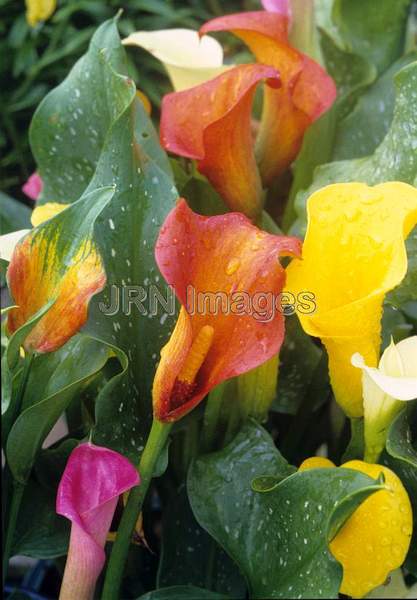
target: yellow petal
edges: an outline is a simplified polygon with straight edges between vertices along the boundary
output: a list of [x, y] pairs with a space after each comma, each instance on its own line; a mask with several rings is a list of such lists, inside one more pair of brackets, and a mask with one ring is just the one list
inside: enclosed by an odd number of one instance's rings
[[409, 498], [400, 480], [392, 471], [385, 467], [360, 461], [351, 461], [341, 466], [362, 472], [375, 479], [383, 472], [385, 479], [386, 490], [378, 491], [366, 499], [354, 512], [330, 544], [330, 550], [343, 567], [343, 579], [340, 592], [356, 598], [361, 598], [376, 587], [383, 584], [391, 571], [401, 566], [406, 556], [410, 543], [412, 531], [412, 511]]
[[156, 58], [162, 62], [171, 80], [173, 86], [176, 91], [185, 90], [205, 82], [226, 71], [231, 66], [223, 65], [223, 51], [221, 45], [213, 38], [207, 35], [200, 38], [197, 32], [189, 29], [171, 29], [150, 32], [140, 31], [133, 33], [123, 40], [123, 44], [138, 46], [148, 51]]
[[58, 214], [68, 206], [67, 204], [57, 203], [50, 202], [36, 207], [33, 211], [31, 215], [31, 224], [35, 227], [48, 220]]
[[56, 6], [56, 0], [26, 0], [26, 17], [28, 24], [33, 28], [38, 22], [47, 20], [51, 16], [55, 10]]
[[375, 462], [384, 448], [388, 429], [394, 418], [401, 410], [404, 405], [402, 401], [417, 399], [417, 336], [412, 336], [396, 344], [392, 342], [384, 352], [379, 364], [379, 368], [368, 367], [360, 354], [353, 355], [351, 363], [356, 367], [362, 369], [362, 380], [363, 388], [366, 461]]
[[315, 295], [316, 313], [308, 315], [299, 315], [304, 330], [311, 335], [321, 338], [329, 354], [329, 368], [331, 381], [336, 398], [349, 416], [360, 417], [363, 413], [361, 374], [350, 362], [353, 354], [359, 351], [367, 364], [373, 367], [377, 366], [379, 354], [382, 306], [385, 294], [400, 283], [407, 271], [407, 257], [404, 241], [417, 221], [417, 189], [404, 183], [393, 182], [370, 187], [361, 183], [336, 184], [325, 187], [312, 195], [308, 202], [308, 227], [304, 244], [302, 261], [294, 260], [287, 269], [287, 289], [296, 295], [307, 290]]
[[321, 468], [332, 468], [336, 466], [330, 459], [323, 457], [317, 456], [313, 456], [315, 457], [310, 457], [304, 460], [301, 464], [298, 469], [300, 471], [304, 471], [312, 469]]

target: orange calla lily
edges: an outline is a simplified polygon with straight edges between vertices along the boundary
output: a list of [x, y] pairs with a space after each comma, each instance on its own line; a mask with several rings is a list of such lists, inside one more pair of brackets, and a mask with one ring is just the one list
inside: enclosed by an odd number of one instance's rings
[[166, 95], [163, 100], [161, 118], [161, 142], [166, 150], [198, 161], [198, 168], [210, 181], [232, 210], [240, 211], [254, 219], [262, 211], [262, 186], [256, 164], [251, 129], [251, 116], [253, 96], [258, 83], [263, 80], [267, 81], [267, 88], [280, 86], [279, 76], [275, 68], [251, 64], [238, 66], [211, 80], [187, 90]]
[[25, 350], [39, 353], [50, 352], [59, 348], [83, 326], [87, 319], [88, 303], [92, 296], [102, 290], [106, 282], [106, 275], [100, 254], [93, 240], [93, 228], [95, 220], [114, 194], [114, 187], [99, 189], [86, 195], [28, 233], [15, 247], [7, 272], [7, 277], [11, 294], [17, 306], [8, 312], [7, 329], [12, 334], [23, 325], [45, 305], [54, 300], [51, 307], [32, 329], [24, 343]]
[[[297, 238], [272, 235], [258, 229], [243, 214], [233, 213], [211, 217], [203, 217], [194, 213], [182, 199], [168, 216], [158, 238], [155, 252], [158, 265], [166, 281], [173, 286], [182, 306], [176, 326], [168, 343], [161, 351], [161, 359], [154, 379], [153, 394], [154, 415], [158, 420], [168, 422], [177, 420], [196, 406], [211, 389], [226, 379], [239, 375], [260, 365], [278, 353], [284, 336], [284, 317], [276, 307], [276, 300], [285, 283], [285, 272], [279, 261], [279, 255], [300, 255], [301, 243]], [[274, 297], [274, 303], [267, 316], [261, 298]]]
[[331, 77], [327, 75], [323, 68], [308, 57], [289, 45], [288, 38], [288, 17], [284, 14], [262, 11], [235, 14], [213, 19], [205, 24], [200, 30], [200, 35], [217, 31], [230, 31], [246, 43], [260, 63], [275, 67], [281, 75], [282, 86], [277, 90], [265, 86], [263, 112], [257, 142], [257, 155], [259, 167], [264, 185], [269, 185], [273, 179], [284, 171], [295, 158], [301, 146], [304, 134], [309, 125], [331, 106], [336, 97], [336, 87]]

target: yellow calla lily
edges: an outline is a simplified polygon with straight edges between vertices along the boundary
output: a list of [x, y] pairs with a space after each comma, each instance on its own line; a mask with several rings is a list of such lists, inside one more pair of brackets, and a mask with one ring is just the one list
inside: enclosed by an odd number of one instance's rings
[[31, 224], [35, 227], [48, 220], [58, 214], [68, 206], [67, 204], [57, 203], [51, 202], [36, 207], [32, 212], [31, 217]]
[[386, 293], [401, 282], [407, 272], [407, 257], [404, 240], [417, 222], [417, 189], [404, 183], [390, 182], [371, 187], [361, 183], [351, 183], [330, 185], [316, 192], [309, 198], [307, 206], [308, 226], [301, 260], [295, 259], [287, 269], [287, 289], [296, 295], [304, 290], [314, 294], [317, 308], [314, 314], [298, 314], [302, 325], [307, 334], [321, 338], [328, 352], [331, 383], [338, 402], [350, 417], [359, 417], [363, 415], [361, 372], [351, 364], [351, 357], [356, 351], [361, 354], [368, 365], [375, 367], [379, 357], [382, 305]]
[[149, 52], [156, 58], [162, 62], [169, 76], [175, 91], [185, 90], [205, 82], [221, 74], [232, 67], [223, 64], [223, 51], [221, 45], [212, 37], [206, 35], [200, 38], [197, 31], [180, 28], [156, 31], [139, 31], [131, 34], [123, 40], [123, 44], [141, 47]]
[[[385, 489], [378, 491], [367, 498], [354, 512], [338, 532], [329, 545], [333, 556], [343, 565], [343, 577], [340, 592], [354, 598], [361, 598], [385, 582], [390, 572], [400, 567], [404, 561], [408, 551], [411, 539], [413, 518], [411, 504], [407, 493], [400, 479], [389, 469], [380, 465], [354, 460], [341, 465], [342, 468], [357, 470], [375, 479], [382, 473], [385, 479]], [[326, 465], [318, 465], [315, 460], [320, 457], [313, 457], [303, 462], [304, 470]]]
[[365, 459], [370, 462], [376, 461], [384, 448], [389, 425], [404, 406], [403, 401], [409, 401], [417, 398], [417, 336], [412, 336], [396, 344], [392, 341], [382, 355], [378, 368], [368, 367], [360, 354], [353, 355], [352, 364], [356, 367], [362, 369], [363, 398], [364, 403], [365, 448], [366, 447]]
[[298, 469], [299, 471], [303, 471], [318, 468], [332, 468], [336, 466], [330, 459], [323, 457], [317, 456], [313, 456], [315, 457], [310, 457], [304, 460], [301, 464]]
[[38, 22], [45, 21], [52, 15], [56, 8], [56, 0], [26, 0], [26, 17], [28, 24], [32, 27], [36, 26]]

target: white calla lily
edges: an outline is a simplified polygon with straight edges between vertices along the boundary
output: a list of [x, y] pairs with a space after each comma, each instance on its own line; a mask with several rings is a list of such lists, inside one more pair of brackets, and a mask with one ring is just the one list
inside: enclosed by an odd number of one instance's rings
[[24, 230], [20, 230], [6, 234], [0, 236], [0, 258], [5, 261], [10, 262], [16, 244], [31, 230], [27, 229], [22, 229]]
[[373, 368], [366, 365], [362, 356], [357, 353], [352, 356], [351, 362], [356, 367], [362, 369], [363, 375], [362, 379], [363, 389], [365, 437], [366, 452], [365, 457], [368, 462], [376, 462], [384, 447], [389, 426], [394, 418], [404, 406], [403, 402], [412, 400], [417, 398], [417, 336], [412, 336], [395, 344], [392, 340], [381, 357], [378, 368]]
[[205, 82], [221, 74], [232, 67], [223, 64], [223, 50], [217, 40], [207, 35], [200, 38], [197, 31], [179, 28], [155, 31], [139, 31], [131, 34], [123, 40], [123, 44], [141, 47], [149, 52], [156, 58], [162, 62], [170, 78], [175, 91], [185, 90]]

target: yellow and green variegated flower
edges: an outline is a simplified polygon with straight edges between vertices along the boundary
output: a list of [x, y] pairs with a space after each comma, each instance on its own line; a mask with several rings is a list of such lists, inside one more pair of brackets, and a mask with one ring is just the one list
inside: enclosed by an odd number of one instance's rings
[[100, 189], [86, 195], [81, 199], [31, 231], [16, 244], [8, 269], [7, 276], [10, 291], [16, 305], [8, 314], [7, 327], [9, 332], [13, 333], [21, 327], [37, 312], [50, 301], [54, 301], [52, 306], [31, 331], [24, 343], [25, 351], [48, 352], [55, 350], [61, 346], [80, 329], [87, 319], [87, 309], [90, 298], [104, 287], [106, 280], [104, 268], [99, 252], [93, 238], [93, 228], [95, 220], [114, 194], [114, 187]]
[[328, 352], [331, 383], [337, 400], [350, 417], [361, 417], [363, 412], [361, 372], [351, 364], [351, 356], [358, 351], [369, 366], [376, 367], [379, 358], [382, 306], [385, 294], [401, 282], [407, 271], [407, 256], [404, 240], [417, 222], [417, 189], [404, 183], [390, 182], [371, 187], [361, 183], [334, 184], [317, 191], [308, 200], [308, 226], [301, 260], [295, 259], [287, 269], [287, 289], [296, 295], [304, 290], [314, 294], [317, 309], [313, 314], [298, 314], [305, 332], [321, 339]]

